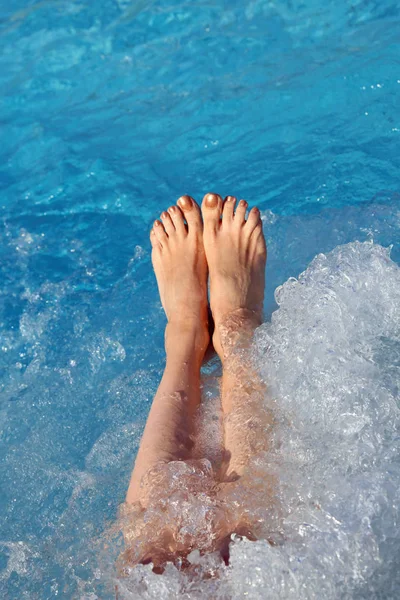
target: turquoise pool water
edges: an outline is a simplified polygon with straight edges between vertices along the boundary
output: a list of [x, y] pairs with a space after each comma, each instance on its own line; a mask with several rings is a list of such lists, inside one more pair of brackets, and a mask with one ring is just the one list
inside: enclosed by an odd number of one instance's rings
[[400, 10], [396, 2], [230, 1], [172, 3], [166, 0], [14, 1], [0, 5], [1, 160], [0, 425], [1, 460], [0, 591], [4, 599], [114, 598], [113, 548], [104, 549], [104, 533], [122, 502], [141, 431], [162, 370], [164, 319], [150, 265], [148, 234], [153, 218], [185, 192], [199, 199], [208, 191], [238, 195], [261, 207], [269, 249], [264, 325], [257, 340], [260, 370], [269, 382], [282, 412], [279, 470], [286, 507], [286, 544], [274, 549], [266, 541], [234, 543], [231, 566], [214, 582], [188, 581], [172, 567], [160, 578], [144, 568], [119, 585], [120, 598], [399, 598], [399, 390], [400, 324], [399, 305], [400, 176], [399, 57]]

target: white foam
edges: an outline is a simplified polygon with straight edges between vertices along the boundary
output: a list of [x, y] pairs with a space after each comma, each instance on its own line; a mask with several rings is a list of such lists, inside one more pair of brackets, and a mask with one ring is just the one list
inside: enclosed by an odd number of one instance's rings
[[400, 269], [390, 259], [388, 250], [368, 242], [355, 242], [337, 248], [328, 255], [320, 254], [298, 278], [289, 280], [275, 292], [279, 308], [257, 332], [254, 352], [261, 375], [268, 384], [276, 416], [272, 448], [262, 466], [265, 472], [278, 474], [280, 502], [283, 508], [283, 543], [272, 547], [267, 541], [236, 540], [232, 543], [230, 567], [218, 567], [218, 576], [212, 579], [201, 579], [215, 557], [191, 555], [197, 566], [196, 577], [182, 573], [170, 564], [163, 576], [153, 574], [150, 566], [141, 566], [131, 571], [128, 578], [118, 582], [120, 598], [286, 598], [308, 598], [381, 597], [392, 598], [399, 583], [396, 564], [400, 543], [396, 525], [399, 517], [398, 492], [400, 485], [398, 390], [400, 386], [398, 359], [400, 344]]

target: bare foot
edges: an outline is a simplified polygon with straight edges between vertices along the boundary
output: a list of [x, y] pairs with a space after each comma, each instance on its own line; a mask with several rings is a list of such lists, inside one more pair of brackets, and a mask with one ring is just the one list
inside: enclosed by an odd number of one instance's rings
[[166, 347], [175, 344], [179, 344], [182, 339], [182, 335], [189, 335], [195, 338], [194, 349], [202, 358], [209, 342], [207, 303], [207, 266], [203, 243], [203, 227], [199, 205], [189, 196], [183, 196], [177, 201], [178, 206], [172, 206], [166, 211], [161, 214], [161, 221], [156, 220], [150, 234], [150, 238], [152, 246], [152, 261], [157, 280], [161, 301], [168, 320], [168, 324], [166, 332]]
[[[247, 330], [251, 332], [261, 324], [264, 294], [266, 257], [267, 253], [259, 210], [252, 207], [246, 222], [245, 217], [248, 204], [244, 200], [240, 201], [235, 211], [236, 198], [228, 196], [224, 203], [218, 194], [205, 194], [202, 205], [204, 228], [203, 239], [210, 277], [210, 303], [215, 325], [213, 340], [214, 347], [222, 361], [229, 345], [225, 339], [230, 330]], [[232, 327], [226, 327], [229, 320], [233, 320]]]

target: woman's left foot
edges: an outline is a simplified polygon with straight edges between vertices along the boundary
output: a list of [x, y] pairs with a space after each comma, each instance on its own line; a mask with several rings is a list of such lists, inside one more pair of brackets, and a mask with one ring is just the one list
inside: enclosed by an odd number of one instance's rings
[[150, 238], [152, 246], [152, 261], [157, 280], [161, 301], [168, 320], [167, 333], [167, 352], [168, 350], [168, 336], [174, 338], [174, 343], [179, 343], [179, 335], [194, 335], [196, 340], [195, 347], [202, 359], [209, 342], [208, 323], [207, 280], [207, 265], [203, 243], [203, 225], [199, 206], [191, 197], [185, 195], [178, 199], [177, 206], [172, 206], [161, 214], [161, 220], [156, 220], [150, 234]]

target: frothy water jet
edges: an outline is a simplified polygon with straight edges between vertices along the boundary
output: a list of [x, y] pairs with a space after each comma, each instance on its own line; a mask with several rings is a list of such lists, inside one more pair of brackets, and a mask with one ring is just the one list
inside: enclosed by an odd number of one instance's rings
[[[265, 489], [255, 483], [275, 475], [282, 512], [280, 523], [282, 538], [274, 546], [265, 539], [252, 541], [234, 536], [231, 545], [230, 566], [225, 567], [215, 554], [202, 556], [194, 551], [191, 556], [197, 568], [187, 573], [170, 564], [162, 576], [154, 574], [149, 565], [131, 569], [124, 580], [117, 583], [121, 598], [242, 598], [302, 598], [375, 597], [384, 588], [388, 598], [399, 583], [396, 564], [400, 543], [393, 533], [399, 514], [398, 491], [400, 487], [399, 437], [400, 416], [398, 402], [400, 379], [397, 359], [400, 345], [400, 269], [390, 258], [390, 251], [370, 242], [354, 242], [337, 248], [329, 254], [319, 254], [297, 279], [291, 278], [276, 291], [277, 310], [270, 321], [258, 328], [252, 352], [253, 359], [269, 390], [266, 404], [275, 413], [270, 452], [257, 455], [256, 465], [251, 466], [245, 486], [236, 494], [235, 501], [253, 513], [254, 518], [267, 520]], [[182, 515], [182, 531], [191, 524], [207, 537], [203, 516], [211, 495], [190, 497], [191, 484], [183, 485], [177, 472], [190, 466], [170, 464], [167, 487], [178, 486], [187, 503], [187, 521]], [[152, 510], [161, 513], [169, 502], [153, 504]], [[254, 492], [246, 497], [246, 486]]]

